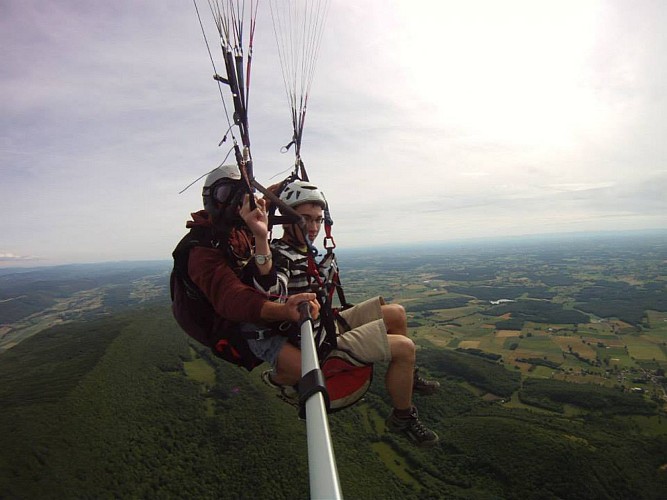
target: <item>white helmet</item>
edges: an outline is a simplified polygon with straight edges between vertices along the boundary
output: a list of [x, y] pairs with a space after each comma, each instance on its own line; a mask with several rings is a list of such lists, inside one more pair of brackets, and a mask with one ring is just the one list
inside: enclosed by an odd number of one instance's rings
[[211, 214], [215, 220], [219, 220], [221, 216], [230, 216], [226, 213], [228, 207], [241, 184], [241, 172], [236, 164], [221, 165], [210, 172], [207, 176], [202, 190], [203, 202], [205, 210]]
[[314, 185], [305, 181], [297, 180], [288, 184], [280, 194], [280, 200], [290, 207], [293, 208], [304, 203], [313, 203], [322, 207], [322, 209], [326, 209], [327, 202], [322, 192]]
[[221, 165], [216, 168], [209, 173], [206, 178], [204, 185], [204, 189], [209, 188], [217, 181], [223, 179], [237, 180], [241, 180], [241, 174], [239, 169], [236, 164], [231, 164], [229, 165]]

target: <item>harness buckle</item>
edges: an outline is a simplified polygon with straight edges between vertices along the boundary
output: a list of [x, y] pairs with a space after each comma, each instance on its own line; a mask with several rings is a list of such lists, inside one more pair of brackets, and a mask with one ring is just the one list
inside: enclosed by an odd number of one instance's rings
[[336, 245], [333, 237], [331, 236], [326, 236], [324, 239], [323, 244], [325, 249], [328, 250], [332, 250], [336, 248]]
[[271, 336], [270, 334], [271, 330], [269, 329], [262, 329], [256, 331], [256, 335], [255, 340], [265, 340]]

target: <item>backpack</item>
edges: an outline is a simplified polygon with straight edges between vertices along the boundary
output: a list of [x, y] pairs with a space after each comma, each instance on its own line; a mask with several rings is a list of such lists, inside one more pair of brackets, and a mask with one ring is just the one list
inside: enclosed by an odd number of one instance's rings
[[183, 237], [173, 252], [174, 265], [170, 278], [170, 288], [172, 304], [172, 311], [175, 319], [184, 332], [201, 344], [210, 348], [215, 355], [231, 363], [245, 368], [249, 371], [263, 362], [251, 352], [238, 324], [224, 318], [217, 314], [212, 305], [191, 279], [188, 274], [188, 263], [190, 250], [197, 246], [213, 247], [212, 229], [206, 227], [198, 226], [192, 228], [188, 234]]

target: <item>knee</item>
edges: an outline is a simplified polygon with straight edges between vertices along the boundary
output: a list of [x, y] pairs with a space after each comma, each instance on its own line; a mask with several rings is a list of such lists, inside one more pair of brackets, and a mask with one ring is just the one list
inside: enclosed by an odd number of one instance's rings
[[410, 338], [400, 335], [388, 335], [391, 353], [392, 357], [392, 361], [407, 362], [414, 364], [416, 357], [416, 348], [414, 343]]
[[387, 304], [382, 306], [382, 313], [388, 332], [393, 333], [397, 333], [403, 335], [407, 334], [407, 316], [404, 307], [399, 304]]

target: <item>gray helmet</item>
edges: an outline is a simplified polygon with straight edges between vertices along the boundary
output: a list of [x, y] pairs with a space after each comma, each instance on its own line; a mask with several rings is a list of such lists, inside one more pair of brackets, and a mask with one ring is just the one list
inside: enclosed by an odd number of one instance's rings
[[290, 183], [284, 188], [280, 195], [280, 200], [290, 207], [293, 208], [304, 203], [313, 203], [322, 207], [322, 209], [326, 209], [327, 202], [322, 192], [314, 185], [305, 181], [298, 180]]

